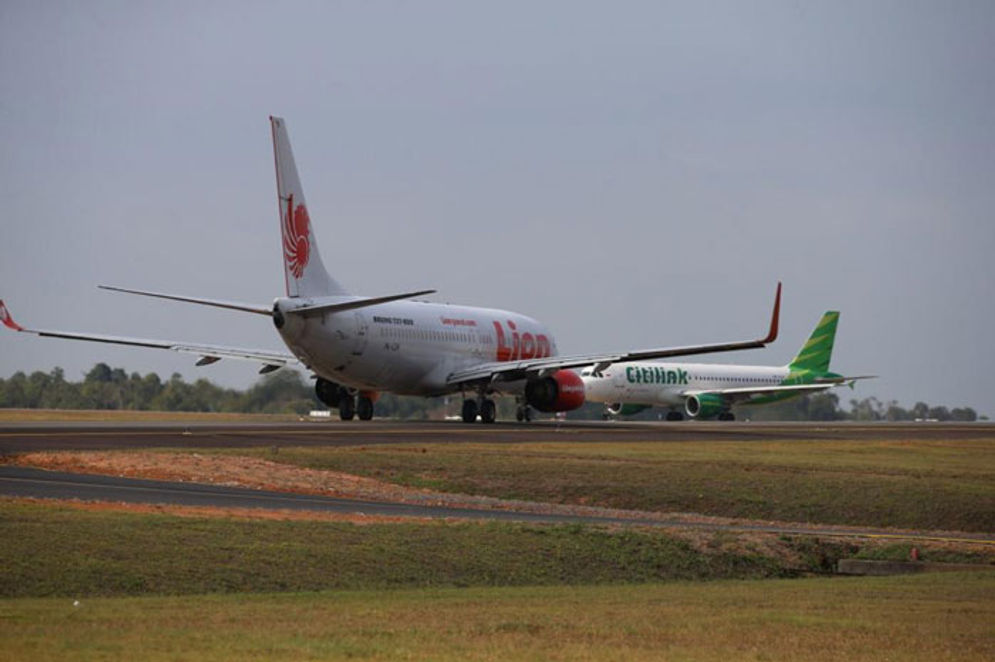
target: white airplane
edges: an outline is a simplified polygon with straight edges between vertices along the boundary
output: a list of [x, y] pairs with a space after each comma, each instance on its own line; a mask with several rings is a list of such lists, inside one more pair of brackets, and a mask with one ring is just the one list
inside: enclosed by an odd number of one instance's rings
[[777, 337], [781, 286], [779, 282], [768, 335], [756, 340], [559, 357], [553, 334], [538, 321], [517, 313], [502, 310], [410, 300], [436, 291], [425, 290], [368, 298], [348, 293], [324, 268], [300, 183], [284, 119], [271, 117], [282, 240], [286, 294], [267, 306], [103, 286], [103, 289], [223, 308], [269, 317], [291, 353], [172, 341], [24, 328], [15, 322], [0, 300], [0, 322], [13, 330], [45, 336], [165, 349], [199, 355], [198, 365], [206, 365], [228, 357], [263, 363], [262, 374], [289, 365], [300, 365], [315, 374], [317, 398], [331, 407], [337, 407], [343, 420], [372, 418], [377, 392], [386, 391], [404, 395], [435, 396], [458, 392], [463, 395], [462, 419], [492, 423], [496, 415], [493, 393], [514, 395], [518, 400], [517, 419], [530, 418], [530, 407], [543, 412], [562, 412], [582, 406], [585, 391], [580, 377], [570, 369], [591, 365], [601, 372], [615, 363], [763, 347]]
[[602, 370], [594, 368], [581, 370], [587, 400], [606, 404], [605, 417], [631, 415], [655, 406], [668, 407], [667, 420], [682, 420], [685, 416], [703, 419], [715, 417], [721, 420], [735, 420], [730, 408], [737, 404], [755, 405], [772, 403], [802, 394], [820, 391], [874, 376], [847, 377], [828, 371], [839, 315], [838, 311], [828, 311], [823, 316], [806, 343], [790, 363], [785, 366], [751, 366], [720, 364], [692, 364], [664, 362], [632, 362]]

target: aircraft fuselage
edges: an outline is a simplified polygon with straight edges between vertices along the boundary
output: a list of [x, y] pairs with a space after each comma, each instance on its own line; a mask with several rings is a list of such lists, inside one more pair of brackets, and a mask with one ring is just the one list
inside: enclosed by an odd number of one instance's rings
[[[350, 311], [330, 313], [308, 317], [281, 314], [278, 330], [289, 349], [322, 378], [353, 388], [367, 390], [383, 390], [406, 395], [436, 395], [460, 390], [446, 383], [451, 372], [488, 362], [539, 358], [558, 355], [555, 340], [550, 331], [535, 319], [510, 311], [416, 301], [397, 301]], [[314, 304], [312, 299], [280, 298], [275, 301], [275, 309], [282, 312]], [[349, 301], [348, 296], [334, 301]]]

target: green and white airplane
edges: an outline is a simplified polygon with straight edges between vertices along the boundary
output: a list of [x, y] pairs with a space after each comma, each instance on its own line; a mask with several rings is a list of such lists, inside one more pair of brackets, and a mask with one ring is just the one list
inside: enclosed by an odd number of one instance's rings
[[615, 364], [599, 372], [598, 365], [581, 371], [586, 400], [605, 403], [607, 416], [631, 415], [652, 407], [668, 407], [667, 420], [681, 420], [685, 417], [704, 419], [735, 420], [731, 408], [738, 404], [754, 405], [772, 403], [802, 394], [820, 391], [874, 376], [846, 377], [830, 371], [829, 366], [839, 315], [839, 311], [828, 311], [823, 316], [808, 340], [791, 362], [785, 366], [750, 366], [722, 364], [676, 363], [652, 361]]

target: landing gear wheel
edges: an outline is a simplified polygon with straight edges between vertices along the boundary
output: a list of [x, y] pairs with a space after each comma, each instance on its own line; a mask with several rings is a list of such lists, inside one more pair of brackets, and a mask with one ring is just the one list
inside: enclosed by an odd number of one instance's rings
[[475, 401], [467, 399], [469, 400], [464, 400], [462, 407], [462, 419], [464, 423], [474, 423], [477, 417], [477, 405]]
[[679, 421], [683, 420], [684, 416], [681, 412], [673, 411], [669, 411], [666, 416], [666, 421]]
[[373, 401], [369, 397], [361, 396], [357, 399], [356, 408], [356, 413], [359, 419], [365, 421], [373, 419], [374, 407]]
[[527, 405], [519, 405], [516, 409], [516, 420], [520, 422], [530, 422], [532, 419], [532, 415], [531, 408]]
[[355, 401], [353, 397], [348, 395], [342, 396], [339, 401], [339, 409], [340, 419], [343, 421], [351, 421], [355, 414]]
[[483, 399], [480, 405], [480, 412], [481, 422], [485, 424], [491, 424], [495, 422], [496, 418], [496, 406], [493, 400], [487, 399]]
[[734, 421], [736, 416], [731, 412], [723, 412], [718, 415], [718, 420], [723, 421]]

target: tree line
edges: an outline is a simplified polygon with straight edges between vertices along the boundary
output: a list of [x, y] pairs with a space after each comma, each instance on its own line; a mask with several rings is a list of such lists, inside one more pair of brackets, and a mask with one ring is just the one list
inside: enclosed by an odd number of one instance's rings
[[[283, 369], [264, 376], [246, 390], [221, 387], [204, 378], [188, 383], [177, 372], [164, 382], [156, 373], [140, 374], [98, 363], [79, 382], [67, 381], [61, 367], [48, 372], [17, 373], [6, 379], [0, 379], [0, 408], [184, 411], [196, 412], [283, 413], [305, 414], [312, 410], [327, 408], [314, 396], [313, 383], [294, 370]], [[988, 420], [969, 407], [932, 406], [920, 401], [907, 410], [894, 401], [884, 402], [875, 397], [849, 400], [849, 409], [842, 406], [837, 392], [829, 391], [793, 398], [776, 404], [737, 408], [739, 419], [796, 421], [807, 420], [905, 421], [910, 420], [965, 421]], [[376, 403], [376, 416], [412, 419], [438, 418], [458, 413], [460, 398], [422, 398], [383, 394]], [[589, 403], [567, 415], [571, 419], [601, 419], [603, 409], [601, 404]], [[506, 418], [512, 416], [514, 409], [510, 399], [503, 399], [499, 413]], [[632, 418], [654, 420], [660, 416], [661, 409], [650, 409]]]
[[917, 402], [909, 409], [904, 408], [895, 400], [884, 402], [873, 396], [861, 399], [848, 399], [849, 408], [843, 408], [837, 391], [827, 391], [819, 393], [807, 395], [763, 407], [741, 408], [756, 420], [764, 420], [764, 416], [774, 416], [778, 418], [769, 420], [812, 420], [823, 421], [842, 420], [865, 421], [924, 421], [928, 420], [943, 421], [968, 422], [988, 419], [984, 416], [980, 416], [972, 407], [960, 407], [932, 406], [924, 402]]
[[177, 372], [164, 382], [157, 373], [140, 374], [98, 363], [78, 382], [67, 381], [61, 367], [48, 373], [37, 371], [29, 375], [19, 371], [7, 379], [0, 379], [0, 408], [186, 411], [201, 412], [286, 413], [304, 413], [318, 405], [311, 388], [296, 371], [283, 370], [267, 375], [245, 390], [221, 387], [204, 378], [188, 383]]

